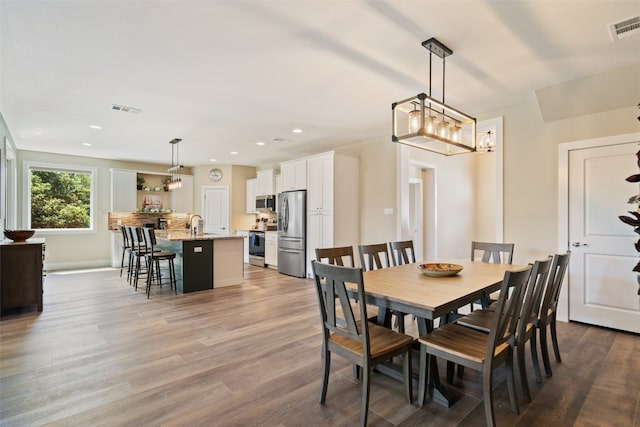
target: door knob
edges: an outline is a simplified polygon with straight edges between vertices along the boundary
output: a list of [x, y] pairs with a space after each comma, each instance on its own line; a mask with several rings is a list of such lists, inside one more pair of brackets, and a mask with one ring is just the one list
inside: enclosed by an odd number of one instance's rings
[[586, 243], [575, 242], [573, 243], [572, 244], [573, 247], [588, 246], [588, 244]]

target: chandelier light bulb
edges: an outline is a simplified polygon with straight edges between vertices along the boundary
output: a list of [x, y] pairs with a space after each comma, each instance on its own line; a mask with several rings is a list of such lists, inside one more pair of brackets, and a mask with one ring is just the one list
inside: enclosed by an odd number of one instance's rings
[[409, 133], [416, 133], [419, 131], [420, 127], [420, 111], [418, 110], [414, 110], [408, 113], [408, 119]]

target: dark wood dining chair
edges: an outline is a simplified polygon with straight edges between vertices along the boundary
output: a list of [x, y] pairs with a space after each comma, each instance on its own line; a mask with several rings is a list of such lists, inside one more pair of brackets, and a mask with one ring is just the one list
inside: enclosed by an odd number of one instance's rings
[[160, 261], [166, 261], [170, 287], [177, 295], [177, 285], [174, 261], [177, 253], [168, 251], [160, 251], [155, 248], [157, 243], [154, 229], [145, 227], [143, 233], [146, 250], [145, 255], [146, 265], [148, 270], [146, 280], [146, 290], [147, 298], [150, 298], [150, 290], [154, 279], [159, 286], [162, 286], [162, 274], [160, 266]]
[[419, 338], [420, 348], [420, 373], [418, 398], [421, 406], [425, 403], [427, 389], [436, 382], [432, 377], [435, 372], [436, 356], [481, 372], [483, 377], [483, 390], [486, 425], [495, 426], [493, 395], [493, 371], [504, 363], [507, 368], [507, 383], [512, 410], [517, 414], [519, 410], [515, 390], [513, 358], [513, 348], [509, 344], [516, 331], [516, 323], [509, 320], [516, 318], [521, 309], [525, 287], [531, 271], [531, 265], [521, 270], [505, 272], [501, 287], [499, 298], [495, 307], [495, 315], [488, 334], [484, 332], [452, 323], [447, 324]]
[[[361, 306], [359, 320], [355, 317], [345, 283], [350, 283], [357, 286], [358, 301], [365, 301], [365, 288], [361, 269], [328, 264], [312, 261], [312, 266], [321, 318], [322, 334], [323, 378], [319, 402], [325, 403], [328, 386], [332, 352], [363, 368], [362, 369], [362, 395], [360, 425], [365, 427], [367, 422], [372, 370], [374, 366], [395, 356], [403, 356], [403, 371], [405, 395], [408, 403], [412, 403], [412, 381], [411, 352], [413, 337], [379, 326], [367, 320], [366, 305]], [[336, 308], [337, 303], [342, 310]], [[344, 318], [339, 318], [340, 312]]]
[[[387, 243], [378, 243], [380, 244], [360, 245], [358, 246], [359, 258], [363, 271], [368, 271], [376, 269], [387, 268], [391, 266]], [[376, 324], [391, 328], [392, 323], [391, 319], [392, 315], [392, 311], [389, 309], [379, 309]], [[398, 327], [400, 332], [404, 332], [404, 324], [398, 315]]]
[[391, 266], [387, 243], [379, 243], [381, 244], [359, 245], [358, 248], [360, 261], [363, 271], [368, 271], [383, 268], [387, 268]]
[[354, 254], [353, 249], [350, 245], [345, 247], [325, 248], [315, 248], [316, 260], [322, 262], [326, 261], [328, 264], [332, 264], [341, 266], [345, 266], [345, 260], [349, 262], [347, 266], [351, 267], [355, 267], [354, 258]]
[[392, 261], [394, 266], [412, 263], [416, 262], [414, 246], [412, 239], [407, 241], [401, 241], [389, 242], [389, 246], [390, 248]]
[[[471, 246], [471, 261], [476, 261], [477, 255], [480, 256], [480, 261], [485, 262], [508, 264], [512, 264], [513, 259], [514, 245], [513, 243], [502, 243], [484, 242], [472, 241]], [[478, 304], [483, 308], [487, 308], [492, 301], [490, 298], [484, 298], [473, 302], [470, 306], [472, 312], [474, 309], [474, 304]]]
[[[534, 323], [537, 318], [540, 307], [540, 301], [546, 285], [552, 259], [550, 257], [544, 260], [538, 260], [533, 264], [531, 274], [526, 288], [523, 305], [517, 319], [513, 320], [517, 322], [516, 332], [510, 345], [514, 348], [524, 400], [530, 403], [531, 397], [527, 377], [525, 361], [525, 348], [527, 341], [530, 341], [535, 331]], [[487, 309], [477, 310], [457, 320], [457, 324], [489, 333], [495, 314], [494, 307], [496, 302]], [[533, 359], [534, 369], [539, 372], [538, 360]]]
[[[564, 276], [568, 267], [570, 256], [570, 251], [563, 254], [557, 254], [553, 256], [547, 283], [537, 317], [533, 322], [534, 326], [538, 333], [543, 361], [545, 368], [546, 377], [552, 376], [552, 371], [549, 356], [546, 331], [548, 326], [551, 331], [551, 335], [555, 358], [557, 362], [561, 362], [556, 330], [556, 319], [558, 300]], [[531, 351], [537, 383], [542, 381], [537, 355], [536, 335], [534, 330], [531, 339]]]

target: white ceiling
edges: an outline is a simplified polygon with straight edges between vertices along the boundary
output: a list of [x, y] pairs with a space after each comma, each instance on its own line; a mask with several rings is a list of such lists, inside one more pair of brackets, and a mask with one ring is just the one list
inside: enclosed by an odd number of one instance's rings
[[[391, 103], [428, 90], [428, 53], [420, 43], [434, 36], [453, 50], [446, 67], [446, 103], [471, 115], [534, 100], [536, 90], [640, 62], [640, 36], [612, 43], [607, 25], [640, 13], [640, 2], [615, 0], [423, 1], [286, 1], [264, 0], [222, 1], [68, 1], [0, 0], [1, 73], [0, 109], [19, 149], [43, 151], [113, 159], [170, 163], [172, 138], [180, 138], [180, 162], [188, 166], [207, 164], [212, 157], [220, 164], [267, 164], [373, 138], [391, 138]], [[434, 56], [433, 94], [441, 99], [440, 61]], [[111, 110], [112, 103], [142, 109], [138, 115]], [[302, 128], [303, 134], [292, 134], [293, 128]], [[272, 138], [284, 138], [290, 142], [272, 142]]]

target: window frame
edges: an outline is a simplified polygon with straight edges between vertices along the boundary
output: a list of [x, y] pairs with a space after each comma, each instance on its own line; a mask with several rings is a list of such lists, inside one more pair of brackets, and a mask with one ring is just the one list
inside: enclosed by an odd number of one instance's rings
[[38, 170], [72, 173], [87, 173], [90, 177], [90, 198], [89, 202], [90, 216], [90, 223], [88, 228], [48, 228], [36, 229], [38, 234], [47, 235], [70, 233], [78, 234], [97, 233], [97, 191], [98, 171], [97, 167], [82, 165], [74, 165], [45, 162], [23, 161], [23, 187], [26, 191], [24, 192], [23, 207], [24, 216], [26, 220], [25, 228], [31, 229], [31, 199], [32, 195], [31, 190], [31, 170]]

